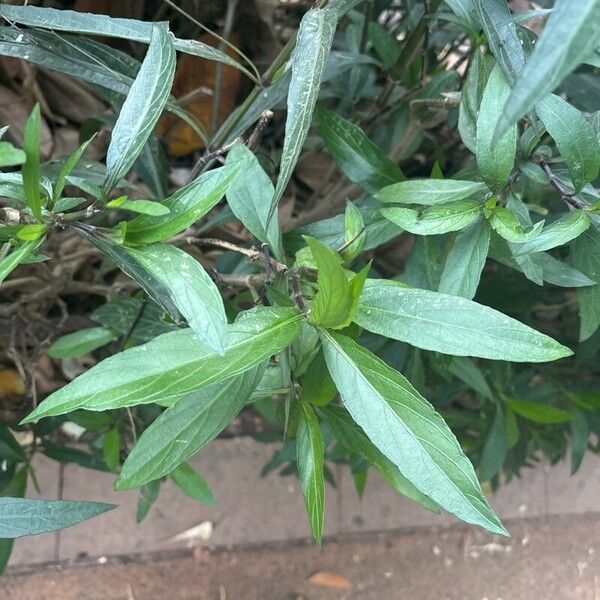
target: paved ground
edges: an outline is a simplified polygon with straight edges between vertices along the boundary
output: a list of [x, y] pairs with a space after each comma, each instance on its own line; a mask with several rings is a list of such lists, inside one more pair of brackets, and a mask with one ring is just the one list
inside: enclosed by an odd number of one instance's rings
[[242, 600], [517, 600], [600, 600], [600, 514], [563, 517], [540, 517], [511, 524], [512, 539], [496, 538], [472, 530], [456, 529], [441, 532], [423, 531], [325, 543], [321, 550], [299, 543], [260, 549], [213, 552], [199, 548], [191, 555], [133, 562], [111, 559], [105, 564], [90, 564], [58, 570], [43, 570], [33, 574], [11, 575], [0, 579], [0, 597], [6, 600]]

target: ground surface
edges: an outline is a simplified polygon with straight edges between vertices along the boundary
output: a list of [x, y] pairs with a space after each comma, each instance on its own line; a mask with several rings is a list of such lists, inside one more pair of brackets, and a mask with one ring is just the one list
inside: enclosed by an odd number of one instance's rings
[[[336, 599], [395, 600], [598, 600], [600, 596], [600, 514], [522, 520], [511, 525], [511, 539], [493, 537], [468, 529], [381, 535], [370, 538], [327, 542], [320, 551], [311, 545], [299, 544], [233, 551], [213, 551], [198, 549], [190, 555], [151, 560], [138, 558], [135, 562], [112, 559], [105, 563], [62, 568], [47, 568], [32, 574], [12, 574], [0, 580], [0, 598], [7, 600], [328, 600]], [[318, 585], [311, 580], [316, 574], [327, 585]]]

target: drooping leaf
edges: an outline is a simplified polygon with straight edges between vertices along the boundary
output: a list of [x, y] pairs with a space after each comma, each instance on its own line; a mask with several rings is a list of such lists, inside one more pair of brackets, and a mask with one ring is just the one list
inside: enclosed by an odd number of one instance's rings
[[202, 476], [188, 464], [182, 463], [171, 472], [170, 477], [175, 484], [189, 497], [201, 503], [209, 506], [214, 504], [214, 496], [209, 486]]
[[256, 367], [229, 379], [215, 383], [193, 392], [179, 400], [156, 419], [143, 433], [124, 463], [121, 473], [116, 485], [117, 489], [126, 489], [137, 487], [168, 474], [179, 465], [184, 462], [219, 434], [241, 410], [260, 381], [264, 368]]
[[24, 421], [29, 422], [48, 416], [67, 413], [80, 408], [97, 411], [159, 401], [167, 402], [171, 399], [175, 400], [190, 392], [244, 372], [259, 364], [289, 345], [300, 331], [300, 314], [296, 309], [277, 307], [260, 307], [243, 312], [228, 329], [225, 342], [225, 354], [221, 355], [211, 350], [199, 341], [198, 336], [189, 328], [162, 335], [146, 344], [132, 348], [106, 359], [45, 399]]
[[600, 327], [600, 232], [595, 228], [590, 228], [573, 241], [571, 246], [573, 266], [597, 284], [589, 287], [582, 287], [577, 289], [577, 297], [579, 302], [580, 316], [580, 342], [588, 339]]
[[483, 220], [464, 229], [458, 233], [448, 254], [440, 282], [439, 291], [445, 293], [472, 299], [475, 295], [486, 260], [490, 242], [490, 229], [487, 223]]
[[136, 513], [136, 522], [139, 524], [146, 518], [152, 506], [158, 498], [160, 492], [161, 482], [160, 480], [156, 480], [150, 482], [142, 487], [141, 486]]
[[569, 173], [575, 188], [575, 192], [579, 192], [585, 183], [596, 180], [600, 169], [600, 144], [592, 127], [579, 110], [558, 96], [551, 94], [537, 103], [536, 112], [550, 135], [554, 140], [562, 157], [569, 169]]
[[102, 452], [104, 460], [108, 469], [112, 471], [117, 471], [120, 463], [121, 441], [119, 431], [117, 427], [111, 427], [105, 434], [102, 448]]
[[485, 32], [491, 50], [501, 67], [508, 82], [513, 85], [521, 73], [525, 64], [525, 58], [521, 41], [517, 33], [517, 29], [508, 5], [504, 0], [474, 0], [479, 18]]
[[7, 256], [0, 260], [0, 285], [13, 270], [21, 263], [27, 260], [31, 254], [33, 254], [39, 245], [39, 241], [30, 241], [22, 244]]
[[456, 439], [441, 417], [433, 408], [408, 382], [403, 376], [349, 338], [332, 332], [322, 332], [323, 346], [328, 367], [342, 397], [343, 402], [355, 421], [364, 431], [371, 441], [402, 473], [419, 491], [462, 520], [479, 525], [495, 533], [506, 534], [506, 531], [485, 500], [472, 466], [463, 453]]
[[386, 187], [375, 194], [376, 198], [382, 202], [406, 204], [417, 204], [430, 206], [445, 203], [464, 200], [476, 194], [485, 192], [489, 189], [486, 184], [481, 182], [464, 181], [449, 179], [424, 179], [405, 181]]
[[587, 213], [580, 210], [576, 210], [569, 213], [543, 228], [537, 236], [521, 245], [515, 253], [515, 255], [520, 255], [544, 251], [566, 244], [577, 237], [590, 227], [590, 219]]
[[356, 323], [369, 331], [408, 343], [414, 346], [447, 354], [477, 357], [518, 362], [543, 362], [558, 359], [573, 354], [570, 350], [549, 337], [493, 309], [463, 298], [424, 290], [401, 287], [387, 281], [367, 280], [355, 318]]
[[103, 188], [109, 192], [129, 170], [142, 151], [168, 100], [175, 72], [176, 60], [175, 51], [171, 35], [165, 27], [159, 25], [152, 28], [150, 43], [146, 56], [122, 107], [113, 130], [106, 160], [107, 173]]
[[25, 125], [23, 137], [23, 150], [26, 156], [26, 160], [22, 167], [23, 184], [26, 201], [33, 214], [38, 220], [42, 220], [42, 201], [40, 183], [41, 178], [40, 165], [40, 140], [41, 118], [40, 107], [37, 103], [31, 113]]
[[514, 166], [517, 146], [517, 127], [515, 123], [498, 141], [494, 137], [497, 123], [504, 105], [510, 93], [510, 87], [498, 64], [490, 75], [482, 98], [477, 121], [476, 157], [480, 174], [486, 183], [494, 190], [501, 190], [508, 181]]
[[296, 449], [297, 453], [296, 459], [301, 488], [305, 499], [305, 503], [313, 536], [317, 545], [321, 545], [323, 531], [324, 511], [324, 443], [317, 417], [309, 404], [302, 402], [300, 419], [297, 431]]
[[127, 223], [126, 242], [137, 245], [162, 241], [183, 231], [208, 212], [220, 201], [239, 172], [240, 165], [236, 162], [204, 173], [195, 180], [182, 188], [161, 203], [170, 210], [169, 214], [161, 217], [141, 216], [135, 218]]
[[530, 256], [533, 260], [542, 270], [542, 276], [544, 281], [551, 284], [562, 287], [584, 287], [596, 285], [596, 282], [580, 271], [544, 252], [540, 252]]
[[234, 179], [227, 192], [228, 203], [233, 213], [258, 240], [269, 245], [278, 261], [284, 259], [280, 228], [278, 218], [271, 219], [268, 229], [266, 229], [270, 203], [274, 193], [274, 187], [270, 178], [264, 170], [255, 156], [245, 145], [239, 143], [232, 148], [227, 159], [228, 163], [243, 163], [244, 165], [238, 177]]
[[482, 451], [479, 469], [479, 473], [481, 481], [488, 481], [498, 473], [504, 462], [508, 448], [506, 441], [505, 430], [505, 422], [502, 408], [498, 406], [490, 429], [488, 432]]
[[14, 498], [0, 498], [0, 538], [16, 538], [29, 535], [35, 535], [66, 528], [110, 510], [115, 507], [115, 505], [92, 502], [80, 502], [56, 500], [41, 500]]
[[309, 10], [303, 17], [298, 31], [296, 44], [291, 61], [292, 76], [289, 86], [284, 145], [281, 158], [280, 171], [271, 205], [270, 213], [274, 211], [287, 186], [300, 154], [310, 126], [319, 91], [324, 69], [330, 50], [337, 22], [336, 11], [326, 8]]
[[530, 111], [538, 101], [544, 98], [558, 86], [560, 82], [590, 55], [598, 43], [597, 34], [600, 10], [600, 0], [579, 0], [575, 2], [568, 0], [557, 0], [535, 48], [514, 86], [506, 103], [497, 126], [499, 137], [516, 123], [518, 119]]
[[51, 345], [48, 349], [48, 355], [56, 359], [73, 358], [82, 356], [113, 341], [117, 336], [114, 332], [102, 327], [92, 327], [83, 329], [73, 333], [62, 336]]
[[321, 411], [327, 424], [333, 431], [337, 440], [343, 444], [347, 450], [361, 454], [395, 490], [428, 509], [435, 512], [439, 511], [438, 505], [418, 490], [401, 472], [397, 466], [393, 463], [372, 443], [364, 432], [352, 419], [349, 413], [342, 407], [331, 405]]
[[483, 208], [483, 202], [475, 200], [459, 200], [429, 207], [420, 213], [416, 209], [400, 207], [386, 207], [380, 210], [383, 216], [405, 230], [418, 235], [436, 235], [458, 230], [467, 227], [479, 219]]
[[394, 163], [372, 142], [368, 138], [359, 127], [340, 116], [323, 108], [318, 108], [316, 114], [316, 120], [327, 150], [331, 154], [342, 171], [350, 180], [364, 188], [367, 192], [374, 193], [385, 187], [405, 179], [404, 175], [398, 166]]

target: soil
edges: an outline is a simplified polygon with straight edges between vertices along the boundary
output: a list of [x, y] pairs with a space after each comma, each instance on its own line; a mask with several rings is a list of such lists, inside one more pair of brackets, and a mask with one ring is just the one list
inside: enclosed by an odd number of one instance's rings
[[392, 600], [598, 600], [600, 596], [600, 514], [520, 521], [511, 526], [512, 538], [493, 537], [472, 529], [383, 535], [368, 538], [327, 541], [321, 549], [305, 544], [232, 550], [197, 548], [184, 555], [103, 558], [87, 564], [50, 566], [31, 572], [13, 571], [0, 580], [0, 598], [7, 600], [207, 600], [339, 600], [347, 599]]

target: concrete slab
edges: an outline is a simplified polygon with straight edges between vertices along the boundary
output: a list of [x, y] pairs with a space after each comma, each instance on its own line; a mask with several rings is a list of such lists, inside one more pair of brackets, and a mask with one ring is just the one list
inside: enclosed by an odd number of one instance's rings
[[[34, 564], [58, 560], [58, 533], [48, 533], [29, 538], [21, 538], [15, 541], [9, 565], [24, 564]], [[34, 487], [30, 479], [28, 483], [27, 497], [35, 499], [59, 499], [59, 474], [60, 466], [57, 462], [39, 454], [33, 459], [32, 464], [39, 487], [39, 493]]]

